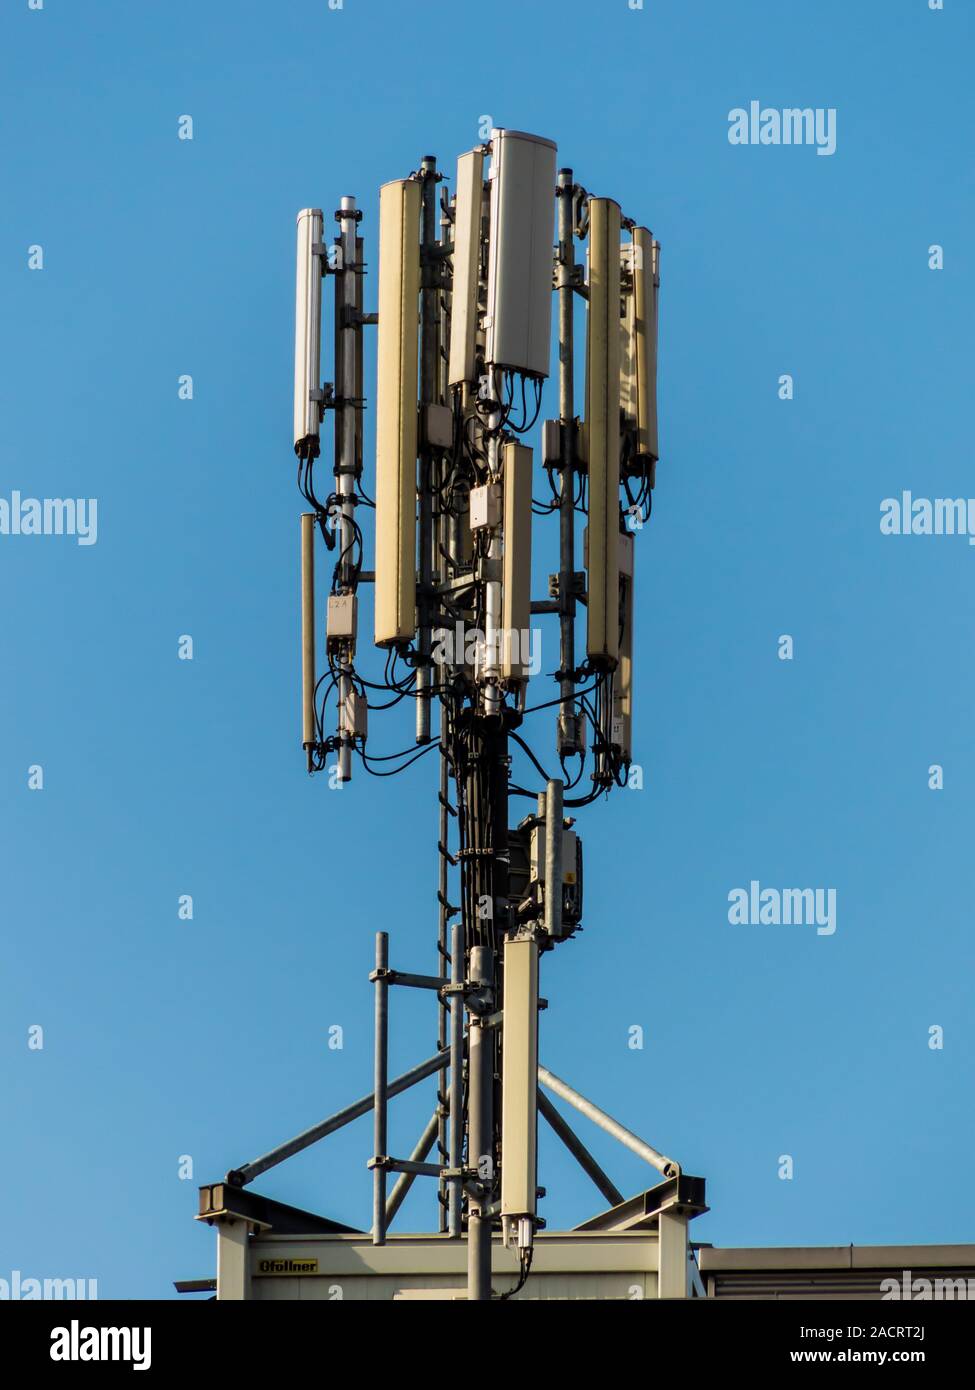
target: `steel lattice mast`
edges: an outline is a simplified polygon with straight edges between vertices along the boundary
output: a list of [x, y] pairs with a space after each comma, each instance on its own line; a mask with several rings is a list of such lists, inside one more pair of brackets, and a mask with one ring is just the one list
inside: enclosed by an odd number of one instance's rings
[[[631, 760], [634, 534], [648, 517], [657, 455], [656, 369], [659, 244], [611, 199], [591, 197], [557, 161], [553, 142], [517, 131], [493, 130], [489, 141], [459, 158], [453, 196], [447, 196], [434, 156], [380, 191], [378, 314], [363, 312], [364, 251], [355, 199], [342, 198], [334, 244], [325, 246], [323, 213], [307, 209], [298, 216], [295, 441], [301, 490], [311, 509], [302, 516], [303, 743], [309, 769], [348, 781], [356, 755], [367, 771], [401, 771], [433, 743], [433, 704], [439, 709], [438, 975], [418, 976], [390, 968], [386, 934], [377, 936], [372, 1234], [378, 1244], [415, 1176], [438, 1179], [440, 1231], [468, 1241], [468, 1294], [491, 1298], [491, 1232], [519, 1250], [526, 1278], [537, 1228], [538, 958], [574, 932], [581, 917], [582, 848], [565, 810], [588, 804], [626, 779]], [[388, 1053], [389, 986], [428, 988], [439, 998], [438, 1053], [422, 1074], [439, 1074], [438, 1106], [409, 1160], [387, 1153]], [[563, 773], [533, 790], [512, 781], [512, 747], [524, 751], [536, 780], [543, 761], [523, 736], [533, 652], [532, 618], [558, 618], [557, 692], [537, 700], [556, 716], [555, 750]], [[368, 748], [368, 709], [415, 701], [415, 745], [379, 768]], [[378, 324], [375, 501], [363, 487], [363, 330]], [[531, 598], [532, 518], [557, 520], [560, 558], [545, 598]], [[357, 667], [359, 589], [373, 584], [375, 645], [386, 655], [382, 679], [364, 678]], [[553, 289], [558, 321], [558, 417], [542, 423], [541, 469], [525, 441], [540, 414], [550, 362]], [[333, 557], [326, 626], [326, 670], [319, 677], [316, 649], [316, 533]], [[334, 279], [334, 383], [320, 384], [322, 283]], [[575, 299], [587, 303], [583, 420], [576, 417]], [[330, 412], [334, 423], [334, 484], [326, 497], [317, 488], [321, 425]], [[375, 506], [375, 569], [364, 569], [365, 537], [356, 511]], [[619, 1195], [554, 1111], [586, 1162], [604, 1191]], [[586, 654], [578, 660], [575, 622], [580, 604], [586, 611]], [[645, 1144], [642, 1156], [675, 1176], [679, 1167]], [[578, 514], [585, 513], [584, 568], [576, 570]], [[528, 798], [528, 815], [511, 825], [514, 798]], [[547, 477], [549, 499], [535, 501], [532, 481]], [[335, 694], [336, 731], [326, 732], [326, 710]], [[576, 263], [575, 241], [588, 241], [586, 265]]]

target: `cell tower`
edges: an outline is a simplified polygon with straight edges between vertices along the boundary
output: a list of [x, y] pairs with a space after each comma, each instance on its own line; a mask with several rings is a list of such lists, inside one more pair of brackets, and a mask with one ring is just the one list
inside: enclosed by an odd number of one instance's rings
[[[301, 520], [303, 745], [308, 769], [347, 782], [356, 764], [386, 777], [433, 751], [439, 756], [438, 974], [421, 975], [390, 967], [387, 933], [377, 933], [375, 963], [375, 1075], [373, 1093], [207, 1189], [200, 1215], [209, 1221], [245, 1207], [238, 1194], [255, 1176], [372, 1108], [374, 1114], [372, 1244], [383, 1246], [390, 1222], [417, 1176], [435, 1180], [439, 1235], [466, 1244], [466, 1297], [492, 1298], [492, 1233], [517, 1257], [518, 1281], [493, 1296], [511, 1297], [529, 1278], [538, 1231], [537, 1116], [542, 1114], [597, 1185], [610, 1207], [579, 1230], [657, 1230], [659, 1243], [658, 1293], [687, 1290], [687, 1220], [705, 1209], [704, 1186], [538, 1064], [539, 960], [577, 932], [583, 913], [582, 843], [570, 815], [626, 782], [632, 755], [634, 540], [649, 516], [658, 452], [656, 396], [660, 244], [608, 197], [590, 196], [556, 160], [556, 145], [536, 135], [496, 128], [486, 143], [459, 157], [451, 196], [433, 157], [380, 190], [377, 313], [363, 312], [366, 260], [355, 198], [341, 199], [334, 242], [326, 246], [320, 209], [298, 214], [294, 444], [305, 511]], [[438, 1011], [438, 1051], [396, 1079], [388, 1069], [388, 993], [395, 985], [430, 990]], [[656, 1168], [664, 1180], [627, 1203], [539, 1085], [599, 1124]], [[391, 1097], [433, 1074], [440, 1078], [434, 1115], [408, 1160], [388, 1154], [387, 1109]], [[373, 324], [378, 336], [374, 502], [366, 491], [363, 452], [363, 337]], [[389, 711], [391, 723], [413, 702], [415, 745], [387, 759], [370, 754], [369, 712]], [[560, 560], [545, 597], [532, 597], [532, 537], [535, 520], [557, 518]], [[529, 695], [536, 617], [558, 629], [557, 690]], [[359, 674], [359, 589], [373, 585], [375, 646], [385, 655], [381, 679]], [[558, 417], [542, 421], [540, 465], [525, 440], [539, 420], [552, 352], [553, 290], [557, 305]], [[563, 776], [550, 779], [528, 737], [528, 717], [546, 709], [555, 720], [554, 750]], [[322, 298], [328, 280], [334, 285], [334, 383], [321, 382]], [[317, 650], [316, 551], [331, 559], [323, 659]], [[585, 303], [584, 417], [577, 419], [574, 320], [577, 299]], [[322, 425], [333, 419], [334, 481], [328, 492], [319, 481]], [[543, 782], [532, 789], [512, 781], [512, 744], [521, 750]], [[367, 570], [360, 508], [375, 508], [375, 569]], [[576, 628], [582, 612], [586, 629], [581, 660]], [[576, 261], [575, 242], [587, 242], [585, 262]]]

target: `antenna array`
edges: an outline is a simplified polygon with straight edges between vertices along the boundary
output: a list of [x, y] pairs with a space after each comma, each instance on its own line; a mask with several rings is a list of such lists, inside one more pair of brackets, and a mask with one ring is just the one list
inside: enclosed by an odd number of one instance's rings
[[[301, 516], [303, 746], [309, 770], [349, 781], [355, 759], [376, 776], [397, 774], [433, 748], [439, 752], [438, 974], [424, 977], [390, 969], [386, 933], [377, 936], [373, 1237], [377, 1244], [415, 1176], [437, 1179], [440, 1231], [468, 1241], [469, 1297], [490, 1298], [492, 1228], [519, 1251], [525, 1281], [538, 1226], [536, 1144], [539, 1075], [538, 1030], [540, 956], [574, 934], [582, 916], [582, 845], [567, 814], [625, 782], [632, 755], [634, 538], [649, 516], [658, 451], [656, 386], [659, 244], [611, 199], [590, 196], [557, 161], [554, 143], [522, 132], [493, 129], [488, 143], [460, 156], [451, 197], [433, 158], [380, 190], [378, 314], [363, 312], [364, 251], [355, 199], [341, 199], [334, 243], [326, 247], [321, 210], [298, 214], [294, 441], [301, 491], [310, 509]], [[442, 1075], [435, 1116], [410, 1160], [386, 1153], [388, 1078], [388, 990], [392, 984], [430, 989], [439, 999], [439, 1055], [422, 1075]], [[378, 325], [374, 501], [363, 483], [363, 335], [368, 325]], [[368, 713], [411, 703], [415, 706], [414, 746], [385, 759], [369, 752]], [[531, 705], [527, 693], [536, 658], [534, 617], [558, 621], [557, 694]], [[560, 562], [543, 599], [531, 595], [533, 525], [557, 518]], [[357, 667], [360, 587], [373, 584], [374, 645], [386, 655], [382, 679], [364, 678]], [[551, 360], [552, 290], [557, 300], [559, 416], [542, 422], [540, 467], [527, 440], [541, 414]], [[530, 714], [550, 708], [562, 777], [549, 778], [523, 729]], [[332, 556], [322, 674], [317, 651], [315, 536]], [[334, 383], [321, 383], [322, 286], [334, 285]], [[574, 309], [586, 302], [584, 417], [575, 417]], [[317, 490], [322, 424], [333, 420], [334, 458], [332, 488]], [[512, 744], [523, 752], [545, 783], [535, 791], [512, 780]], [[375, 569], [366, 570], [362, 508], [375, 509]], [[511, 797], [528, 798], [530, 811], [515, 827], [508, 824]], [[585, 658], [577, 661], [576, 620], [585, 608]], [[679, 1168], [644, 1145], [665, 1175]], [[583, 570], [576, 570], [577, 529], [583, 524]], [[575, 242], [587, 243], [586, 262], [576, 263]]]

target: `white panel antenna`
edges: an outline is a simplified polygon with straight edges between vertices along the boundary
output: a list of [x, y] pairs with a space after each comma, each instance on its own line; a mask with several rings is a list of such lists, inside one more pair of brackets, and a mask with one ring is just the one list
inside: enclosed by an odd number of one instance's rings
[[492, 130], [492, 161], [489, 175], [491, 204], [486, 327], [486, 359], [489, 366], [544, 379], [549, 374], [552, 307], [552, 251], [554, 228], [554, 199], [557, 146], [548, 139], [515, 131]]

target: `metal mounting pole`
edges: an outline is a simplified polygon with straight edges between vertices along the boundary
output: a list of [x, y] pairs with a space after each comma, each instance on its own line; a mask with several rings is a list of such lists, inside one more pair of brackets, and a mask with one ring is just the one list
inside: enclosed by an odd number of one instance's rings
[[[440, 710], [438, 884], [438, 968], [441, 975], [446, 974], [449, 924], [449, 886], [448, 859], [449, 807], [448, 759], [446, 741], [446, 705], [441, 701]], [[438, 1151], [441, 1162], [452, 1161], [453, 1142], [448, 1138], [450, 1122], [449, 1116], [453, 1111], [453, 1084], [451, 1076], [450, 1099], [445, 1095], [442, 1084], [438, 1089]], [[451, 1066], [455, 1065], [452, 1034], [453, 1000], [438, 997], [438, 1048], [451, 1047]], [[441, 1232], [448, 1230], [448, 1210], [450, 1199], [447, 1183], [441, 1179], [438, 1196], [438, 1219]], [[458, 964], [453, 943], [450, 948], [451, 977], [452, 981]], [[463, 981], [463, 958], [459, 967]], [[461, 1031], [464, 1025], [461, 1011]]]
[[[441, 696], [439, 719], [439, 812], [438, 949], [440, 974], [446, 974], [451, 914], [448, 893], [450, 856], [448, 846], [449, 820], [449, 708]], [[437, 499], [433, 522], [432, 551], [433, 574], [438, 583], [449, 578], [445, 553], [449, 544], [448, 519], [443, 499], [443, 487], [449, 465], [442, 456], [434, 472]], [[449, 399], [448, 356], [450, 329], [450, 277], [446, 274], [437, 293], [439, 360], [437, 367], [437, 400], [442, 405]], [[449, 1155], [449, 1136], [448, 1099], [440, 1091], [438, 1151], [441, 1162], [447, 1162]], [[440, 248], [443, 253], [452, 247], [450, 205], [445, 189], [440, 190]], [[438, 1047], [447, 1047], [451, 1015], [451, 1002], [441, 996], [438, 1002]], [[440, 1180], [438, 1196], [438, 1220], [441, 1233], [449, 1229], [450, 1192], [446, 1181]], [[434, 613], [438, 622], [443, 613], [438, 605]]]
[[563, 803], [564, 783], [558, 779], [548, 780], [545, 804], [545, 838], [544, 917], [545, 929], [551, 940], [562, 936], [563, 890], [563, 864], [562, 860], [563, 828]]
[[316, 518], [314, 513], [303, 513], [300, 518], [301, 570], [302, 599], [301, 610], [302, 634], [302, 704], [303, 708], [302, 731], [303, 746], [306, 752], [307, 768], [311, 773], [314, 763], [314, 751], [317, 740], [316, 715], [316, 666], [315, 579], [314, 552]]
[[[451, 856], [448, 846], [449, 825], [449, 709], [441, 694], [440, 711], [440, 837], [437, 848], [440, 853], [440, 874], [437, 891], [438, 907], [437, 946], [440, 974], [446, 974], [452, 910], [448, 895]], [[437, 401], [443, 405], [449, 397], [448, 351], [451, 338], [451, 298], [449, 274], [444, 274], [437, 295], [437, 323], [439, 355], [437, 366]], [[437, 494], [433, 522], [433, 572], [438, 584], [449, 577], [445, 556], [448, 523], [444, 503], [444, 486], [447, 464], [442, 456], [433, 474]], [[437, 1131], [437, 1150], [442, 1164], [451, 1161], [451, 1114], [453, 1107], [453, 1090], [450, 1098], [440, 1089], [440, 1124]], [[452, 1024], [452, 1003], [441, 995], [438, 999], [437, 1047], [446, 1047]], [[440, 249], [443, 254], [452, 246], [451, 215], [445, 189], [440, 190]], [[437, 1196], [437, 1219], [442, 1233], [451, 1227], [451, 1189], [442, 1178]], [[439, 604], [434, 610], [436, 619], [441, 620], [442, 610]], [[463, 1034], [463, 1008], [459, 1023]], [[451, 1062], [455, 1061], [451, 1041]], [[460, 977], [463, 981], [463, 959]]]
[[[485, 1026], [481, 1018], [472, 1015], [469, 1030], [469, 1110], [468, 1165], [476, 1169], [488, 1195], [470, 1200], [468, 1222], [468, 1300], [486, 1301], [491, 1299], [491, 1218], [484, 1215], [484, 1207], [489, 1206], [494, 1177], [493, 1093], [494, 1087], [494, 1029]], [[471, 953], [471, 987], [491, 989], [494, 977], [494, 957], [489, 947], [474, 947]]]
[[[450, 996], [450, 1081], [449, 1104], [449, 1167], [456, 1171], [463, 1166], [464, 1109], [463, 1103], [464, 1081], [463, 1075], [464, 1009], [463, 989], [465, 969], [464, 928], [461, 922], [452, 926], [451, 941], [451, 983], [454, 989]], [[452, 1238], [460, 1238], [462, 1229], [463, 1180], [454, 1176], [449, 1183], [449, 1233]]]
[[579, 751], [575, 702], [575, 627], [574, 556], [576, 428], [574, 409], [574, 294], [573, 283], [574, 261], [573, 170], [565, 168], [558, 173], [558, 236], [559, 380], [561, 459], [559, 518], [560, 557], [558, 602], [560, 618], [560, 697], [557, 744], [563, 755]]
[[[500, 524], [495, 524], [488, 532], [487, 553], [483, 568], [484, 580], [484, 652], [481, 673], [485, 678], [483, 686], [483, 708], [486, 715], [496, 715], [500, 710], [501, 696], [499, 688], [502, 604], [501, 566], [502, 552], [502, 538]], [[502, 380], [500, 372], [493, 370], [490, 374], [490, 393], [493, 406], [489, 414], [486, 447], [489, 476], [492, 484], [496, 483], [500, 475], [501, 457], [499, 434], [502, 423]]]
[[[337, 215], [340, 226], [341, 269], [337, 279], [336, 308], [336, 370], [340, 396], [336, 410], [336, 490], [340, 500], [338, 523], [338, 580], [340, 593], [351, 592], [354, 525], [354, 486], [356, 462], [355, 449], [359, 387], [356, 378], [358, 336], [361, 330], [355, 320], [357, 294], [356, 241], [357, 215], [355, 197], [343, 197]], [[338, 698], [338, 724], [340, 741], [337, 755], [340, 782], [351, 779], [352, 741], [354, 726], [351, 714], [352, 685], [350, 653], [344, 650], [339, 661]]]
[[[439, 180], [435, 156], [423, 157], [421, 165], [422, 194], [421, 254], [420, 408], [422, 413], [439, 398], [440, 356], [440, 317], [439, 290], [441, 270], [437, 252], [439, 245], [437, 234], [438, 210], [437, 188]], [[419, 518], [419, 623], [417, 635], [417, 649], [421, 659], [417, 667], [416, 743], [427, 744], [431, 736], [431, 707], [432, 667], [428, 664], [431, 648], [432, 585], [435, 566], [432, 486], [433, 452], [425, 437], [421, 437], [418, 474]]]
[[388, 933], [378, 932], [376, 936], [375, 1023], [374, 1094], [374, 1157], [377, 1162], [373, 1172], [374, 1187], [372, 1236], [374, 1245], [385, 1244], [386, 1220], [386, 1172], [383, 1163], [387, 1155], [388, 1037], [388, 983], [386, 977], [388, 966]]

